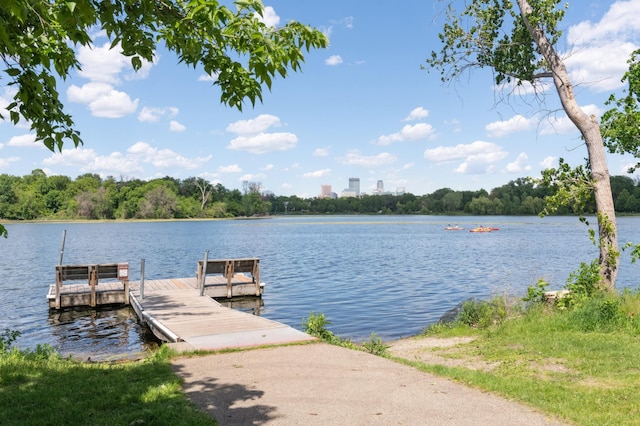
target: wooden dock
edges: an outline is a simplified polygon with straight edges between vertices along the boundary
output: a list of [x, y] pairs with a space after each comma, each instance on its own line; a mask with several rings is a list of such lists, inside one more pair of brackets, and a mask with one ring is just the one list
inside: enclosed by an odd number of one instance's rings
[[134, 281], [130, 283], [131, 292], [130, 297], [131, 305], [139, 317], [154, 333], [159, 339], [171, 343], [179, 351], [230, 349], [316, 340], [314, 337], [281, 323], [223, 306], [211, 297], [201, 296], [195, 279], [146, 280], [144, 284], [144, 299], [140, 293], [140, 281]]
[[259, 281], [259, 259], [207, 260], [203, 261], [198, 261], [196, 276], [192, 277], [152, 280], [128, 281], [128, 264], [90, 265], [57, 265], [56, 270], [56, 284], [51, 285], [47, 297], [50, 308], [55, 309], [77, 306], [95, 307], [107, 304], [130, 304], [140, 320], [161, 340], [167, 342], [179, 351], [216, 350], [317, 340], [303, 332], [281, 323], [226, 307], [213, 298], [219, 298], [230, 307], [237, 297], [250, 296], [259, 301], [264, 290], [264, 284]]

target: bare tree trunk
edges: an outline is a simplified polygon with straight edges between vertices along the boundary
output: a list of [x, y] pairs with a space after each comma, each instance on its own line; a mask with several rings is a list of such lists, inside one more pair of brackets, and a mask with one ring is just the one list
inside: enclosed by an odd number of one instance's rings
[[594, 181], [594, 190], [598, 220], [598, 231], [600, 256], [599, 261], [600, 265], [601, 285], [610, 290], [614, 288], [618, 270], [619, 247], [617, 239], [616, 218], [605, 151], [602, 137], [596, 117], [587, 115], [579, 106], [575, 98], [573, 88], [564, 63], [555, 50], [540, 27], [533, 27], [528, 20], [528, 16], [531, 12], [531, 8], [527, 0], [517, 0], [525, 24], [539, 50], [549, 65], [555, 86], [564, 109], [570, 119], [580, 131], [586, 144], [592, 177]]

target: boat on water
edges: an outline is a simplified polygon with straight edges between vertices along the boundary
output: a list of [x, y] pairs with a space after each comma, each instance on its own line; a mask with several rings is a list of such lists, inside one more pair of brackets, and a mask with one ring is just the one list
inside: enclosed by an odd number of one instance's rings
[[480, 226], [480, 227], [473, 228], [468, 231], [471, 232], [487, 232], [498, 231], [499, 229], [500, 228], [490, 227], [484, 227]]
[[457, 225], [453, 226], [449, 225], [450, 226], [447, 226], [443, 229], [450, 231], [464, 230], [465, 229], [464, 227], [460, 227]]

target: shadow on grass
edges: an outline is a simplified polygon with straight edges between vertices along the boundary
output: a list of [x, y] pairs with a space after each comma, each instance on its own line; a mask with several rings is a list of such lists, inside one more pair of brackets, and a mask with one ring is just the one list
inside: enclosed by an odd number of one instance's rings
[[215, 425], [216, 421], [196, 408], [182, 393], [180, 381], [172, 372], [168, 361], [150, 359], [135, 363], [109, 364], [89, 364], [12, 352], [0, 355], [0, 423], [4, 425], [49, 425], [53, 424], [76, 425], [134, 425], [138, 424], [171, 425], [181, 424], [196, 425]]

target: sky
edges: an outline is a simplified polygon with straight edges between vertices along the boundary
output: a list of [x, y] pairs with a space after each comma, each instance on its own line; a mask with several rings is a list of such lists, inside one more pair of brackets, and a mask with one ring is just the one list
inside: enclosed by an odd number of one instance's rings
[[[279, 27], [292, 19], [322, 30], [329, 37], [330, 47], [307, 53], [301, 71], [277, 79], [254, 108], [249, 102], [241, 112], [220, 103], [220, 91], [203, 71], [180, 64], [174, 54], [161, 48], [156, 53], [156, 60], [135, 73], [117, 49], [109, 50], [106, 37], [96, 34], [92, 48], [79, 48], [77, 54], [83, 69], [58, 85], [62, 101], [73, 118], [85, 144], [76, 149], [70, 141], [61, 152], [52, 153], [36, 140], [25, 123], [0, 122], [0, 172], [21, 177], [41, 168], [49, 175], [78, 176], [89, 172], [118, 179], [151, 179], [169, 176], [180, 179], [198, 176], [231, 189], [243, 188], [243, 181], [260, 183], [262, 189], [278, 196], [317, 197], [325, 184], [338, 194], [348, 187], [348, 178], [360, 178], [361, 193], [372, 193], [381, 179], [387, 192], [402, 190], [421, 196], [445, 187], [457, 190], [490, 190], [522, 177], [539, 177], [542, 169], [557, 166], [560, 157], [572, 165], [582, 164], [588, 152], [578, 133], [561, 109], [555, 90], [550, 86], [536, 96], [511, 94], [511, 88], [495, 87], [490, 70], [475, 70], [454, 82], [442, 83], [438, 71], [423, 69], [432, 51], [442, 48], [438, 36], [444, 23], [443, 2], [418, 0], [364, 3], [353, 0], [296, 1], [265, 1], [265, 22]], [[611, 93], [622, 93], [622, 79], [631, 51], [640, 48], [640, 0], [616, 1], [583, 0], [572, 2], [561, 25], [565, 35], [557, 47], [573, 79], [577, 101], [586, 112], [600, 116], [607, 108], [604, 103]], [[608, 155], [610, 175], [624, 175], [635, 159], [631, 157]], [[0, 113], [5, 116], [12, 94], [4, 79], [0, 80]]]

